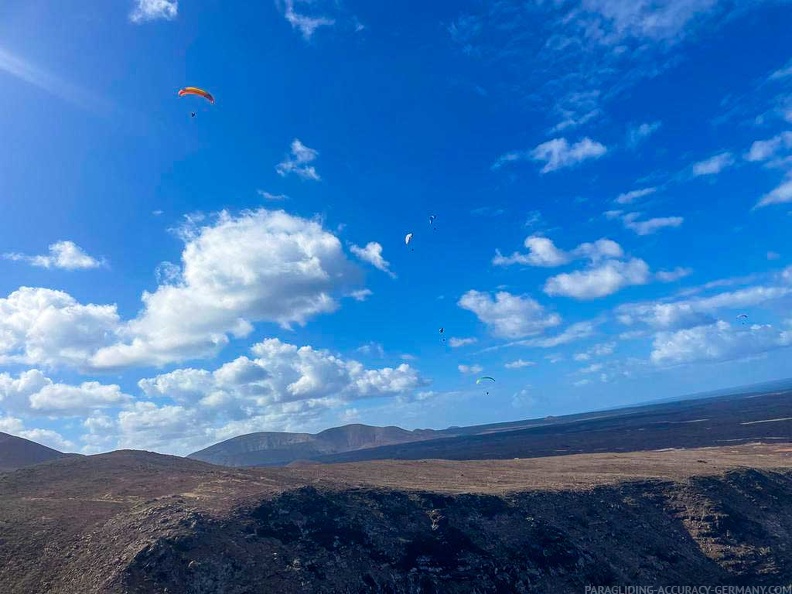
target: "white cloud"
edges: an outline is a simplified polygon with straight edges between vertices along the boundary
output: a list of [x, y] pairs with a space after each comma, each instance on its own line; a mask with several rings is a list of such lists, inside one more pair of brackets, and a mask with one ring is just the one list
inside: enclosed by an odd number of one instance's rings
[[771, 191], [761, 198], [754, 208], [759, 208], [774, 204], [780, 204], [792, 202], [792, 173], [788, 173], [783, 182]]
[[[575, 323], [569, 326], [561, 333], [550, 337], [532, 338], [514, 343], [512, 345], [542, 348], [553, 348], [587, 338], [593, 335], [596, 328], [597, 323], [589, 321]], [[562, 359], [558, 359], [550, 362], [555, 362]]]
[[461, 364], [457, 366], [460, 373], [467, 374], [479, 374], [483, 371], [483, 367], [477, 364], [471, 365], [467, 365]]
[[223, 439], [255, 431], [305, 431], [317, 424], [325, 413], [349, 408], [349, 404], [362, 399], [410, 397], [429, 382], [406, 362], [396, 367], [368, 368], [357, 361], [344, 358], [327, 350], [289, 344], [276, 339], [268, 339], [251, 347], [251, 356], [241, 356], [213, 370], [186, 368], [140, 380], [139, 388], [147, 397], [169, 399], [163, 404], [141, 401], [127, 407], [118, 414], [117, 420], [95, 415], [85, 425], [90, 431], [85, 443], [106, 443], [103, 436], [114, 435], [110, 447], [131, 447], [164, 450], [183, 454]]
[[361, 290], [355, 290], [350, 293], [350, 297], [360, 302], [364, 301], [374, 293], [368, 289], [363, 289]]
[[89, 368], [91, 358], [97, 350], [116, 342], [121, 322], [115, 305], [82, 305], [66, 293], [49, 289], [22, 287], [5, 298], [0, 298], [0, 364], [15, 363], [53, 367], [65, 365], [80, 368]]
[[788, 151], [792, 149], [792, 132], [787, 131], [767, 140], [753, 142], [749, 150], [744, 157], [747, 161], [756, 162], [766, 161], [777, 155], [780, 151]]
[[[284, 12], [284, 16], [294, 29], [298, 29], [305, 40], [309, 40], [317, 29], [324, 26], [331, 26], [335, 24], [335, 19], [324, 17], [312, 17], [302, 14], [295, 11], [295, 2], [300, 3], [301, 0], [283, 0], [285, 8]], [[311, 3], [302, 0], [306, 5]]]
[[131, 396], [124, 394], [118, 385], [104, 385], [94, 381], [84, 382], [78, 386], [55, 382], [35, 368], [21, 373], [16, 377], [8, 373], [0, 373], [0, 402], [5, 410], [12, 411], [23, 414], [45, 414], [58, 417], [83, 415], [95, 409], [118, 406], [131, 400]]
[[690, 275], [694, 271], [690, 268], [682, 267], [678, 267], [674, 269], [666, 271], [659, 271], [655, 274], [655, 278], [661, 282], [674, 282]]
[[792, 293], [792, 286], [756, 286], [729, 292], [720, 293], [709, 297], [703, 297], [667, 302], [625, 304], [616, 308], [617, 317], [622, 324], [630, 325], [640, 322], [655, 329], [674, 330], [712, 324], [716, 322], [715, 313], [721, 309], [741, 309], [789, 297]]
[[60, 451], [69, 451], [73, 449], [75, 444], [64, 438], [61, 434], [54, 430], [34, 428], [34, 429], [25, 430], [18, 432], [19, 436], [44, 445]]
[[383, 346], [379, 343], [371, 341], [372, 342], [367, 343], [356, 349], [357, 351], [366, 355], [373, 355], [381, 358], [385, 357], [385, 352]]
[[288, 200], [289, 196], [282, 194], [274, 194], [260, 189], [256, 192], [264, 199], [270, 201], [281, 201]]
[[404, 363], [395, 368], [367, 369], [358, 361], [344, 359], [328, 351], [307, 346], [300, 347], [273, 339], [268, 339], [251, 347], [254, 358], [240, 357], [211, 372], [205, 370], [183, 369], [139, 381], [140, 388], [148, 397], [170, 397], [181, 406], [199, 405], [206, 408], [233, 408], [232, 403], [236, 403], [241, 410], [265, 407], [274, 403], [327, 398], [350, 400], [402, 394], [422, 386], [428, 383], [408, 364]]
[[463, 338], [457, 338], [453, 337], [449, 339], [449, 345], [453, 348], [457, 348], [477, 343], [477, 339], [473, 337]]
[[283, 161], [276, 166], [276, 172], [280, 175], [284, 177], [290, 173], [294, 173], [304, 179], [308, 179], [316, 181], [322, 181], [314, 166], [310, 164], [320, 155], [317, 151], [306, 146], [298, 139], [294, 139], [291, 144], [291, 156], [287, 156]]
[[638, 199], [656, 192], [656, 187], [649, 187], [647, 188], [639, 189], [620, 194], [615, 200], [616, 203], [623, 204], [629, 204], [633, 202]]
[[503, 256], [498, 250], [492, 261], [493, 265], [500, 266], [506, 266], [514, 264], [520, 264], [544, 267], [554, 267], [562, 265], [566, 263], [570, 260], [570, 255], [557, 248], [549, 238], [538, 236], [530, 236], [525, 239], [524, 244], [529, 250], [529, 254], [521, 254], [515, 251], [510, 257]]
[[135, 0], [135, 6], [129, 16], [130, 20], [135, 23], [139, 23], [157, 20], [173, 20], [177, 17], [178, 9], [178, 0]]
[[520, 264], [543, 267], [556, 267], [567, 263], [577, 258], [587, 258], [593, 261], [597, 261], [609, 257], [618, 258], [623, 256], [623, 250], [617, 243], [609, 239], [603, 238], [591, 243], [582, 243], [569, 253], [557, 248], [550, 238], [532, 235], [525, 239], [524, 244], [529, 250], [528, 255], [515, 252], [510, 256], [503, 256], [498, 250], [492, 261], [493, 265], [504, 266], [515, 264]]
[[100, 267], [104, 264], [104, 260], [91, 257], [72, 241], [59, 241], [49, 246], [49, 255], [28, 256], [16, 253], [7, 253], [2, 256], [9, 260], [26, 262], [36, 267], [51, 268], [57, 268], [67, 270], [91, 269]]
[[504, 291], [498, 292], [493, 299], [488, 293], [484, 293], [474, 290], [470, 290], [462, 296], [458, 302], [459, 306], [476, 314], [480, 321], [486, 324], [495, 336], [507, 338], [518, 338], [542, 332], [546, 328], [556, 326], [561, 323], [561, 318], [558, 314], [546, 312], [543, 306], [530, 297], [514, 295]]
[[567, 296], [582, 300], [594, 299], [610, 295], [627, 286], [647, 284], [650, 279], [649, 267], [642, 259], [632, 258], [626, 261], [610, 260], [581, 271], [560, 274], [547, 280], [544, 287], [544, 293], [553, 296]]
[[674, 228], [678, 227], [684, 222], [684, 218], [679, 216], [654, 218], [643, 221], [636, 220], [642, 215], [639, 213], [627, 213], [621, 217], [625, 228], [632, 230], [639, 236], [643, 236], [652, 234], [663, 228]]
[[759, 2], [740, 2], [727, 5], [717, 0], [666, 0], [658, 1], [592, 0], [525, 2], [521, 0], [501, 0], [468, 6], [449, 27], [448, 31], [460, 50], [471, 59], [479, 60], [484, 67], [500, 66], [500, 83], [495, 90], [507, 97], [528, 97], [542, 114], [561, 122], [560, 127], [584, 121], [603, 110], [603, 103], [623, 98], [638, 82], [657, 76], [675, 64], [684, 47], [683, 41], [696, 37], [699, 32], [710, 34], [728, 21], [733, 14], [763, 4]]
[[577, 372], [583, 374], [596, 373], [602, 370], [604, 366], [598, 363], [596, 364], [592, 364], [586, 367], [579, 369]]
[[370, 242], [363, 248], [353, 244], [350, 249], [352, 253], [362, 260], [372, 265], [376, 268], [388, 274], [393, 278], [397, 277], [389, 268], [390, 264], [382, 257], [382, 245], [376, 242]]
[[[182, 256], [182, 272], [177, 283], [160, 285], [153, 293], [143, 292], [143, 312], [122, 328], [123, 342], [99, 350], [91, 362], [96, 368], [118, 368], [134, 365], [154, 365], [211, 355], [228, 343], [230, 334], [237, 338], [247, 336], [256, 322], [275, 322], [288, 329], [292, 323], [303, 325], [314, 316], [335, 311], [339, 306], [333, 295], [355, 280], [358, 271], [345, 257], [340, 241], [317, 222], [292, 216], [284, 212], [259, 209], [235, 217], [223, 211], [214, 222], [201, 227], [187, 226], [182, 230], [185, 246]], [[367, 294], [357, 293], [353, 298], [364, 299]]]
[[644, 140], [656, 132], [661, 127], [661, 122], [657, 121], [644, 123], [637, 126], [631, 126], [627, 132], [627, 146], [631, 148], [635, 148]]
[[792, 345], [792, 333], [778, 330], [769, 325], [745, 327], [734, 327], [723, 321], [719, 321], [714, 324], [681, 330], [674, 332], [663, 332], [656, 334], [650, 359], [656, 364], [665, 365], [683, 364], [702, 361], [724, 361], [742, 359], [776, 349]]
[[615, 342], [608, 342], [595, 345], [584, 351], [577, 353], [573, 357], [575, 361], [587, 361], [593, 358], [608, 356], [614, 352], [616, 344]]
[[557, 138], [538, 145], [529, 155], [534, 160], [546, 163], [540, 172], [546, 173], [560, 169], [573, 166], [588, 159], [595, 159], [601, 157], [607, 152], [607, 147], [586, 137], [570, 146], [566, 138]]
[[707, 159], [694, 164], [692, 170], [694, 176], [713, 175], [720, 173], [721, 171], [734, 164], [735, 162], [734, 158], [730, 152], [722, 152]]
[[536, 365], [536, 363], [531, 361], [527, 361], [520, 359], [518, 359], [507, 363], [503, 366], [507, 369], [519, 369]]
[[780, 258], [780, 254], [776, 252], [772, 251], [768, 251], [766, 255], [767, 259], [773, 261], [771, 260], [776, 260]]

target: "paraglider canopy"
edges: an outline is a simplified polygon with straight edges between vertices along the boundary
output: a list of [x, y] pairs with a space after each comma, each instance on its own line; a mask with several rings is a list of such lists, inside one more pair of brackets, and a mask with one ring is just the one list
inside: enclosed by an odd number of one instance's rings
[[181, 97], [188, 95], [195, 95], [200, 96], [206, 99], [213, 104], [214, 102], [214, 97], [208, 92], [202, 89], [195, 87], [185, 87], [178, 91], [178, 96]]
[[413, 233], [408, 233], [405, 237], [405, 245], [409, 245], [413, 237]]
[[495, 382], [494, 378], [493, 378], [489, 376], [483, 376], [479, 378], [476, 381], [477, 384], [488, 381]]
[[744, 313], [737, 315], [737, 319], [747, 319], [748, 317], [748, 315]]
[[429, 220], [429, 224], [431, 225], [434, 221], [436, 218], [436, 216], [434, 215], [430, 215]]

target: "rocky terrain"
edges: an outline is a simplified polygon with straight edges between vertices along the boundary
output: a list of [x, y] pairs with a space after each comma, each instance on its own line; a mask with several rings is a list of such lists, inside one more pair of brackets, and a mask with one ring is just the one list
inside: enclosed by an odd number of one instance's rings
[[792, 582], [792, 446], [786, 443], [613, 454], [609, 453], [498, 461], [397, 461], [244, 469], [226, 468], [182, 458], [132, 451], [57, 460], [0, 475], [0, 591], [11, 593], [297, 593], [562, 592], [583, 591], [585, 585], [642, 584], [784, 584]]

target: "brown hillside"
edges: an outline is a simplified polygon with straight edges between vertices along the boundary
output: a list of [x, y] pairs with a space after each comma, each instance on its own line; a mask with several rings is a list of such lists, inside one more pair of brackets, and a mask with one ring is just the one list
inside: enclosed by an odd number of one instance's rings
[[0, 591], [9, 593], [182, 592], [471, 592], [474, 583], [478, 592], [581, 592], [585, 584], [780, 584], [792, 580], [792, 463], [789, 446], [752, 444], [733, 447], [618, 454], [575, 455], [532, 460], [383, 462], [259, 469], [230, 469], [176, 457], [129, 451], [50, 462], [0, 476], [0, 568]]

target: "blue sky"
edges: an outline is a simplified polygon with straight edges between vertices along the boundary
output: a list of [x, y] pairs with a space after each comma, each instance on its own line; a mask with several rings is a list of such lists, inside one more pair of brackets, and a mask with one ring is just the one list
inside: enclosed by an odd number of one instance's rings
[[[241, 433], [266, 430], [313, 431], [351, 422], [437, 428], [570, 413], [786, 377], [791, 347], [792, 55], [785, 40], [792, 23], [789, 2], [567, 0], [368, 3], [296, 0], [235, 4], [214, 0], [116, 0], [112, 2], [9, 0], [0, 9], [0, 131], [0, 429], [66, 450], [90, 453], [128, 447], [183, 454]], [[188, 84], [210, 90], [217, 102], [176, 95]], [[486, 389], [474, 381], [485, 373], [497, 381]]]

